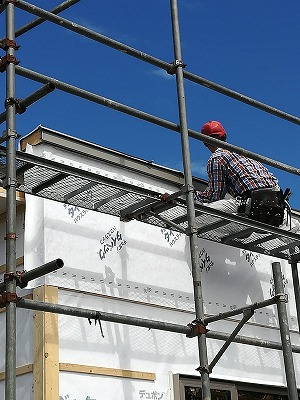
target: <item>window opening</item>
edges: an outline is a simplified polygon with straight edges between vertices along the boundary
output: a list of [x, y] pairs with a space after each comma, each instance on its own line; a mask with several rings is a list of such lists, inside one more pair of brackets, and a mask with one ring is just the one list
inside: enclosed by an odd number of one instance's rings
[[[185, 386], [185, 396], [184, 400], [202, 400], [202, 391], [201, 387], [197, 387]], [[214, 389], [212, 387], [211, 392], [211, 399], [214, 400], [231, 400], [231, 395], [230, 391], [226, 390]]]
[[249, 391], [241, 390], [243, 391], [238, 391], [238, 399], [241, 400], [288, 400], [288, 396], [286, 395], [277, 394], [273, 394], [258, 392]]

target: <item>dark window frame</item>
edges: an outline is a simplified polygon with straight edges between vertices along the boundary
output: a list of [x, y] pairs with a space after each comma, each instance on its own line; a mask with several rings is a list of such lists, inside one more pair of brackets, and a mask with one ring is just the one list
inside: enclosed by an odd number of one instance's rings
[[[211, 384], [211, 389], [224, 390], [230, 391], [231, 395], [231, 400], [238, 400], [238, 392], [244, 391], [248, 392], [259, 393], [282, 396], [288, 396], [287, 392], [287, 388], [280, 386], [274, 386], [251, 383], [224, 380], [211, 378], [210, 382]], [[174, 391], [174, 400], [185, 400], [185, 386], [196, 387], [201, 387], [201, 382], [200, 377], [194, 376], [189, 376], [176, 374], [172, 376], [177, 375], [177, 379], [179, 384], [179, 390]], [[298, 389], [298, 396], [300, 400], [300, 393]]]

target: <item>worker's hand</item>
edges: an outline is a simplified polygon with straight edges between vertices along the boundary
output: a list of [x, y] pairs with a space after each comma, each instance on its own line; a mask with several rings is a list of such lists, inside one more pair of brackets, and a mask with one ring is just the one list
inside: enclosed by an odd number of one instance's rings
[[167, 193], [163, 193], [165, 194], [161, 194], [160, 199], [163, 201], [167, 201], [169, 196], [171, 195]]

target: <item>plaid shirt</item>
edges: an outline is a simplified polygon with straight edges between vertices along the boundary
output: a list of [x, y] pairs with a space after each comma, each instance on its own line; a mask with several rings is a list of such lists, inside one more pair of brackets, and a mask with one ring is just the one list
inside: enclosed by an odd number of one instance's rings
[[225, 149], [219, 148], [214, 152], [213, 152], [208, 161], [207, 168], [208, 178], [209, 180], [207, 189], [203, 191], [196, 191], [194, 195], [195, 201], [204, 202], [213, 202], [224, 198], [227, 192], [234, 197], [240, 196], [246, 191], [261, 188], [265, 188], [278, 186], [278, 179], [271, 173], [259, 162], [231, 152]]

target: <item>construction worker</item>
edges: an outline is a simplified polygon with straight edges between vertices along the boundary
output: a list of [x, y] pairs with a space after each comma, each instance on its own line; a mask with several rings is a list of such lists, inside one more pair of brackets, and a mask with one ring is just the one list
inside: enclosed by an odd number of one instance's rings
[[[208, 179], [208, 186], [206, 190], [202, 191], [195, 191], [194, 196], [196, 202], [207, 205], [219, 210], [229, 213], [239, 213], [255, 220], [296, 232], [300, 229], [300, 223], [295, 219], [293, 226], [284, 224], [284, 210], [290, 193], [289, 188], [284, 195], [280, 188], [276, 177], [263, 165], [259, 162], [222, 148], [215, 145], [204, 144], [212, 153], [208, 161], [207, 167]], [[222, 141], [226, 141], [226, 131], [220, 122], [216, 121], [209, 121], [202, 126], [201, 133], [210, 137], [218, 139]], [[225, 198], [227, 193], [232, 197]]]

